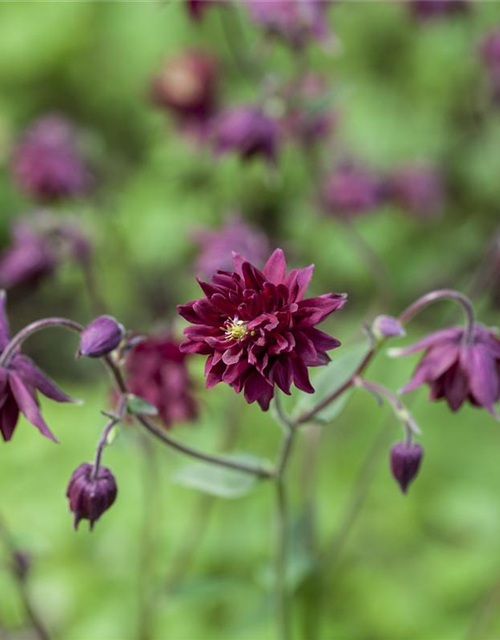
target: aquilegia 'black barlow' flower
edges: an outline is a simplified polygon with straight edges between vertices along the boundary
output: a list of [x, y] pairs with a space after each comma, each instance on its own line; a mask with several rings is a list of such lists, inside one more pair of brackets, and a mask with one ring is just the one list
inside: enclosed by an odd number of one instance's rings
[[105, 511], [111, 507], [117, 497], [117, 487], [115, 479], [111, 471], [106, 467], [100, 466], [96, 474], [94, 474], [94, 465], [87, 463], [82, 463], [73, 473], [69, 482], [66, 494], [69, 500], [71, 510], [75, 515], [74, 528], [78, 528], [80, 520], [85, 519], [90, 520], [90, 529], [92, 530], [95, 523]]

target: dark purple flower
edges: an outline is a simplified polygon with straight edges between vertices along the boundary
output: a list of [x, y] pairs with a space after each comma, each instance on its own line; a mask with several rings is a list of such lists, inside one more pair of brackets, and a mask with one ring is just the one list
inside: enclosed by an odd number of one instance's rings
[[468, 400], [473, 406], [485, 408], [496, 416], [495, 405], [500, 396], [500, 342], [494, 331], [476, 323], [474, 329], [471, 344], [465, 344], [464, 339], [465, 328], [461, 327], [450, 328], [439, 331], [428, 336], [409, 347], [395, 351], [396, 355], [408, 355], [424, 350], [424, 354], [411, 380], [400, 392], [405, 393], [425, 384], [430, 385], [430, 400], [446, 399], [451, 410], [456, 411]]
[[276, 159], [278, 140], [278, 124], [259, 108], [246, 106], [242, 106], [227, 110], [214, 119], [211, 129], [211, 136], [215, 153], [222, 154], [232, 152], [237, 154], [245, 160], [260, 155], [273, 163]]
[[359, 166], [350, 163], [339, 166], [336, 171], [328, 175], [322, 183], [320, 198], [325, 212], [331, 215], [342, 218], [349, 218], [361, 215], [374, 210], [381, 204], [382, 196], [382, 185], [380, 179]]
[[39, 201], [50, 201], [82, 195], [88, 189], [92, 182], [89, 170], [78, 150], [76, 131], [72, 125], [63, 118], [55, 115], [39, 118], [25, 133], [22, 139], [14, 148], [11, 164], [13, 178], [21, 189]]
[[192, 393], [192, 385], [186, 365], [186, 355], [179, 350], [179, 345], [168, 332], [154, 336], [148, 337], [138, 342], [131, 351], [126, 360], [127, 384], [130, 392], [146, 400], [155, 406], [162, 421], [167, 428], [177, 423], [194, 420], [198, 414], [198, 408]]
[[403, 493], [406, 493], [410, 484], [416, 476], [420, 467], [423, 455], [423, 450], [420, 444], [416, 443], [409, 444], [405, 442], [398, 442], [393, 445], [390, 451], [390, 465], [392, 473], [399, 485]]
[[398, 206], [412, 214], [423, 217], [434, 217], [441, 212], [444, 200], [444, 190], [441, 178], [435, 169], [421, 165], [410, 165], [401, 169], [389, 178], [386, 185], [387, 196]]
[[423, 20], [429, 20], [448, 16], [466, 11], [469, 9], [469, 0], [402, 0], [407, 3], [412, 15], [418, 19]]
[[[215, 4], [217, 0], [185, 0], [188, 13], [191, 19], [198, 22], [202, 19], [207, 9]], [[220, 3], [223, 0], [219, 0]]]
[[94, 465], [87, 463], [83, 463], [73, 472], [68, 485], [66, 495], [69, 500], [69, 506], [75, 517], [73, 527], [77, 530], [80, 520], [85, 519], [90, 521], [90, 530], [93, 530], [94, 524], [104, 512], [108, 510], [114, 503], [117, 495], [117, 487], [115, 479], [112, 473], [108, 468], [100, 466], [96, 477], [94, 477]]
[[95, 319], [85, 327], [80, 337], [80, 345], [78, 355], [93, 358], [99, 358], [115, 350], [121, 342], [125, 334], [125, 328], [116, 319], [108, 315], [101, 315]]
[[159, 74], [155, 76], [152, 82], [152, 98], [157, 105], [172, 112], [183, 121], [199, 121], [206, 122], [207, 118], [213, 114], [216, 101], [216, 91], [218, 79], [218, 66], [214, 58], [205, 52], [197, 50], [188, 50], [176, 57], [165, 62]]
[[298, 49], [302, 48], [312, 40], [324, 42], [332, 37], [328, 27], [327, 10], [330, 3], [319, 0], [246, 0], [252, 19], [259, 25], [264, 28], [270, 36], [283, 39], [293, 47]]
[[185, 328], [186, 339], [181, 346], [181, 352], [208, 355], [205, 371], [207, 389], [223, 381], [240, 393], [243, 389], [247, 403], [257, 402], [267, 411], [276, 385], [285, 393], [289, 395], [292, 382], [300, 389], [308, 393], [314, 393], [308, 374], [308, 367], [327, 364], [330, 359], [326, 352], [339, 346], [338, 340], [314, 327], [345, 304], [346, 295], [332, 293], [313, 298], [303, 299], [312, 275], [313, 265], [303, 269], [293, 269], [287, 275], [285, 256], [280, 248], [271, 255], [262, 272], [236, 253], [234, 258], [235, 272], [219, 271], [211, 278], [211, 284], [198, 281], [206, 297], [177, 307], [180, 315], [195, 326]]
[[[59, 389], [42, 371], [37, 368], [30, 358], [24, 355], [18, 349], [9, 361], [0, 367], [0, 433], [4, 441], [10, 441], [17, 425], [20, 411], [45, 437], [57, 442], [41, 415], [37, 398], [37, 390], [49, 398], [58, 402], [76, 402]], [[0, 353], [3, 352], [9, 341], [8, 323], [5, 308], [5, 295], [3, 291], [0, 295]]]
[[239, 214], [230, 217], [220, 229], [202, 229], [195, 232], [194, 237], [200, 248], [200, 253], [196, 262], [196, 270], [199, 275], [210, 277], [216, 270], [231, 270], [233, 265], [232, 252], [246, 256], [250, 262], [259, 264], [263, 263], [269, 252], [269, 242], [264, 232], [245, 223]]

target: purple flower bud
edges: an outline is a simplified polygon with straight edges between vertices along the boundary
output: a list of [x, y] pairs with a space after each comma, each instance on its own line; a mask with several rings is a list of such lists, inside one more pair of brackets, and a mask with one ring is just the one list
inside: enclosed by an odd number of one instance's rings
[[78, 355], [87, 357], [98, 358], [107, 354], [116, 349], [124, 337], [125, 331], [124, 327], [115, 319], [111, 316], [107, 315], [103, 315], [98, 317], [86, 326], [81, 335]]
[[275, 162], [278, 142], [278, 124], [264, 113], [261, 109], [247, 106], [242, 106], [225, 111], [216, 118], [212, 124], [211, 135], [215, 152], [221, 154], [232, 152], [239, 154], [241, 158], [245, 160], [262, 154], [270, 162]]
[[399, 485], [403, 493], [406, 493], [410, 484], [418, 473], [423, 455], [423, 450], [420, 444], [416, 443], [408, 444], [405, 442], [397, 442], [392, 447], [390, 451], [390, 465], [392, 473]]
[[321, 190], [321, 199], [324, 210], [328, 214], [343, 218], [348, 218], [364, 214], [377, 208], [381, 203], [382, 188], [381, 181], [373, 175], [364, 169], [351, 163], [342, 164], [334, 173], [327, 176], [323, 183]]
[[77, 530], [80, 520], [85, 519], [90, 520], [90, 530], [93, 529], [94, 524], [106, 510], [112, 506], [117, 496], [117, 488], [115, 479], [111, 471], [105, 467], [99, 467], [97, 477], [93, 477], [94, 468], [93, 464], [82, 463], [73, 473], [70, 479], [66, 494], [69, 500], [69, 506], [75, 517], [74, 526]]
[[14, 179], [22, 190], [36, 199], [44, 202], [82, 195], [88, 188], [92, 182], [90, 173], [78, 150], [75, 130], [66, 120], [58, 116], [46, 116], [36, 121], [26, 132], [23, 138], [14, 149], [11, 164], [11, 168]]
[[394, 317], [385, 315], [376, 316], [372, 326], [372, 330], [376, 337], [381, 338], [386, 338], [404, 336], [406, 333], [400, 322]]
[[188, 50], [173, 59], [166, 61], [159, 73], [152, 81], [152, 98], [157, 105], [171, 111], [183, 120], [205, 121], [214, 112], [218, 74], [218, 67], [215, 59], [204, 51]]

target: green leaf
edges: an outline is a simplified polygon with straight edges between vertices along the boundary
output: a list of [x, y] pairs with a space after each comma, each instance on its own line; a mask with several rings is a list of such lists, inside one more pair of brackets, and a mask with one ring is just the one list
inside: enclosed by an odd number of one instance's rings
[[[250, 493], [257, 483], [258, 478], [252, 474], [203, 462], [199, 462], [182, 467], [172, 476], [172, 480], [177, 484], [204, 492], [214, 496], [230, 499], [238, 498]], [[227, 460], [239, 461], [267, 467], [270, 463], [250, 454], [226, 455]]]
[[[368, 349], [367, 343], [362, 343], [350, 347], [346, 347], [333, 354], [332, 361], [318, 372], [311, 380], [312, 384], [315, 389], [315, 394], [302, 394], [294, 410], [294, 415], [297, 416], [310, 410], [340, 386], [355, 370], [362, 360]], [[346, 391], [336, 400], [331, 403], [317, 414], [312, 420], [317, 423], [324, 424], [330, 423], [341, 414], [354, 390], [352, 387]]]
[[134, 415], [145, 415], [154, 416], [158, 415], [158, 411], [156, 407], [152, 404], [146, 400], [140, 397], [133, 394], [128, 394], [127, 399], [127, 412]]

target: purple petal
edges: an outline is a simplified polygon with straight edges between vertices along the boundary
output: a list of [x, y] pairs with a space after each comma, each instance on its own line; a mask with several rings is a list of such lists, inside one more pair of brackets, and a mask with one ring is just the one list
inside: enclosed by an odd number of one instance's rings
[[499, 377], [496, 362], [488, 350], [481, 346], [472, 346], [474, 347], [464, 348], [461, 353], [461, 364], [467, 376], [471, 392], [478, 404], [493, 412], [493, 408], [500, 395], [500, 390]]
[[458, 364], [445, 373], [443, 378], [444, 394], [452, 411], [457, 411], [467, 398], [469, 390], [466, 375]]
[[69, 396], [60, 389], [48, 376], [38, 369], [28, 356], [17, 356], [12, 360], [11, 368], [19, 373], [23, 380], [30, 386], [36, 389], [49, 398], [58, 402], [65, 403], [79, 403], [79, 401]]
[[307, 368], [305, 364], [299, 359], [293, 359], [292, 361], [293, 377], [295, 386], [301, 390], [307, 393], [313, 393], [315, 391], [310, 382]]
[[17, 423], [19, 415], [19, 410], [16, 402], [11, 393], [9, 393], [0, 411], [0, 432], [4, 441], [8, 441], [11, 439]]
[[297, 269], [291, 270], [286, 280], [285, 284], [288, 288], [290, 292], [290, 301], [294, 301], [299, 302], [303, 297], [307, 289], [312, 277], [314, 269], [314, 265], [311, 265], [302, 269]]
[[303, 300], [298, 303], [299, 309], [295, 316], [296, 320], [296, 325], [301, 328], [305, 328], [312, 327], [324, 320], [329, 314], [343, 307], [347, 299], [346, 294], [332, 294], [323, 295], [315, 298], [310, 298]]
[[266, 394], [272, 387], [263, 376], [256, 371], [253, 371], [248, 377], [245, 383], [244, 392], [245, 399], [249, 403], [255, 402], [262, 394]]
[[410, 382], [401, 389], [399, 393], [406, 393], [415, 389], [425, 383], [428, 383], [441, 377], [458, 359], [459, 353], [459, 349], [456, 345], [448, 343], [434, 348], [424, 355], [417, 367]]
[[5, 348], [9, 341], [9, 330], [8, 321], [6, 313], [6, 293], [3, 289], [0, 293], [0, 352]]
[[267, 261], [263, 269], [263, 272], [269, 282], [277, 285], [284, 282], [286, 274], [286, 260], [282, 249], [277, 249], [275, 250]]
[[30, 423], [37, 427], [41, 433], [52, 441], [57, 442], [57, 440], [52, 433], [42, 418], [34, 393], [22, 380], [14, 371], [9, 371], [9, 385], [19, 409]]
[[441, 330], [433, 333], [407, 347], [401, 349], [397, 349], [397, 356], [405, 356], [428, 348], [443, 342], [443, 341], [458, 344], [463, 334], [463, 329], [454, 327]]

